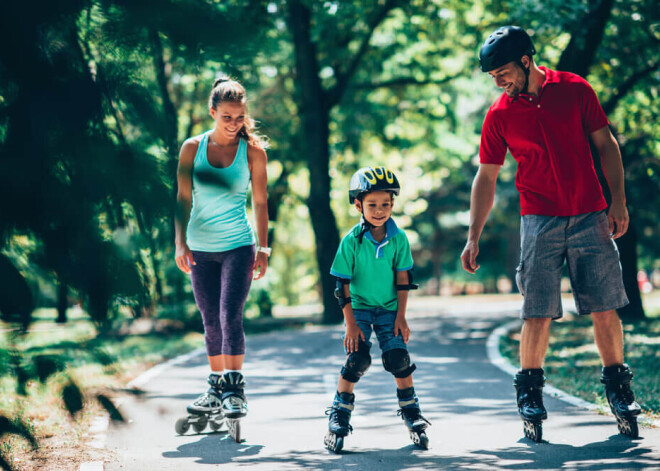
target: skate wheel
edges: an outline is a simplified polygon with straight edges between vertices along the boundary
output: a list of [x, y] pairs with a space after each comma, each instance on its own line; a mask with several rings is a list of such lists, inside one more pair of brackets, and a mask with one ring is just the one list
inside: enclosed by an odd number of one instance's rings
[[428, 437], [425, 432], [421, 432], [418, 437], [419, 443], [416, 444], [423, 449], [428, 450], [429, 448], [429, 441]]
[[187, 417], [185, 417], [177, 420], [175, 424], [175, 429], [176, 433], [180, 435], [184, 435], [189, 429], [190, 428], [190, 424]]
[[234, 419], [227, 419], [227, 423], [230, 435], [237, 443], [242, 443], [241, 433], [241, 429], [240, 420]]
[[199, 416], [198, 420], [197, 421], [192, 423], [192, 426], [195, 432], [200, 433], [205, 429], [208, 423], [208, 419], [204, 416]]
[[217, 431], [222, 427], [223, 423], [223, 422], [210, 421], [209, 424], [210, 429], [213, 431]]
[[536, 422], [524, 421], [524, 433], [526, 437], [532, 440], [537, 443], [542, 442], [542, 422]]
[[343, 447], [344, 441], [344, 437], [337, 436], [337, 435], [329, 431], [324, 438], [324, 443], [327, 449], [335, 453], [339, 453]]
[[632, 438], [639, 438], [639, 432], [636, 417], [628, 418], [630, 419], [624, 418], [617, 418], [617, 423], [619, 431], [622, 434], [628, 436]]

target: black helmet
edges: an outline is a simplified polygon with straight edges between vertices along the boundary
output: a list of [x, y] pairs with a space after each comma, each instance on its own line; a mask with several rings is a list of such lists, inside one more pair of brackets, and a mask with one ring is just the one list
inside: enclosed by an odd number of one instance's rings
[[516, 26], [505, 26], [499, 28], [488, 37], [482, 46], [479, 53], [479, 60], [481, 69], [484, 73], [493, 70], [513, 61], [520, 61], [521, 57], [525, 55], [533, 56], [536, 52], [531, 39], [524, 29]]
[[359, 195], [376, 191], [389, 191], [399, 196], [400, 187], [399, 183], [394, 173], [390, 170], [381, 166], [379, 167], [368, 167], [362, 168], [355, 172], [351, 178], [349, 184], [349, 201], [352, 205]]

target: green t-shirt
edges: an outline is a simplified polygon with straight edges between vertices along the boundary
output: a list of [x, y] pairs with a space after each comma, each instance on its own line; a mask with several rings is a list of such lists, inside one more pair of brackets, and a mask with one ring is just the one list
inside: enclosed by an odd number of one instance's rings
[[331, 274], [337, 277], [350, 280], [350, 291], [353, 309], [372, 309], [378, 307], [393, 311], [397, 309], [398, 301], [395, 286], [395, 271], [405, 271], [413, 269], [413, 261], [408, 240], [404, 232], [398, 228], [394, 221], [391, 217], [386, 223], [386, 236], [380, 243], [376, 242], [368, 230], [364, 235], [362, 243], [357, 239], [361, 231], [361, 223], [354, 226], [345, 236], [342, 240], [331, 268]]

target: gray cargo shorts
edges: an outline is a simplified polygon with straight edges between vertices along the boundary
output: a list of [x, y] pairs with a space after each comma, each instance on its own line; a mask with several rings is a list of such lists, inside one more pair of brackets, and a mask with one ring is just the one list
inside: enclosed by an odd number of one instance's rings
[[560, 285], [563, 265], [566, 260], [577, 311], [581, 315], [621, 308], [628, 304], [623, 282], [618, 250], [609, 232], [607, 216], [605, 210], [568, 217], [560, 217], [533, 215], [523, 215], [521, 223], [521, 257], [516, 276], [517, 285], [524, 299], [521, 315], [522, 319], [533, 318], [562, 318], [562, 310]]

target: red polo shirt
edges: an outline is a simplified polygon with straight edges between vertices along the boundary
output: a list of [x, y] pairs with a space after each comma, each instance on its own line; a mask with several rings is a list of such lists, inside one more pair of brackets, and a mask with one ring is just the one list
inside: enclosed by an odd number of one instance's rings
[[543, 67], [539, 67], [547, 75], [537, 97], [525, 94], [510, 98], [504, 93], [496, 100], [487, 113], [481, 134], [480, 163], [502, 165], [508, 148], [518, 165], [515, 183], [521, 197], [521, 215], [529, 214], [555, 216], [571, 216], [606, 209], [606, 203], [594, 167], [589, 146], [588, 134], [608, 125], [608, 121], [592, 88], [582, 77], [571, 73], [554, 71]]

